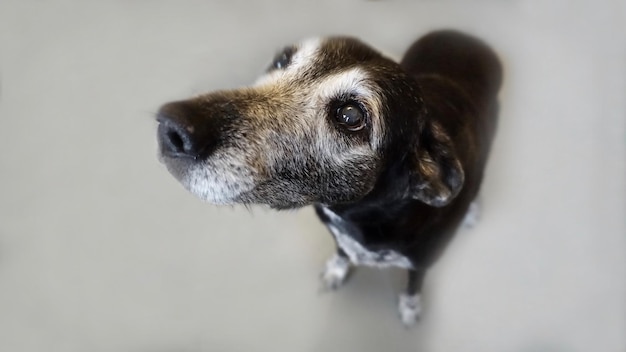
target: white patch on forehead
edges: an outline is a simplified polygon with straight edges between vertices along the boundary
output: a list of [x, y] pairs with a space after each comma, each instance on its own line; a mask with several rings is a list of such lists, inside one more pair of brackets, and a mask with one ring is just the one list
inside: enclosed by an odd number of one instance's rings
[[310, 64], [316, 56], [319, 49], [321, 45], [321, 40], [318, 38], [313, 38], [304, 41], [298, 45], [297, 44], [297, 49], [292, 58], [290, 64], [287, 68], [294, 71], [300, 71], [304, 67]]
[[296, 50], [291, 59], [290, 63], [283, 69], [275, 69], [259, 77], [253, 86], [261, 86], [271, 84], [283, 79], [287, 79], [295, 77], [299, 73], [303, 72], [308, 65], [313, 62], [321, 45], [321, 40], [318, 38], [313, 38], [304, 41], [297, 45], [296, 46]]

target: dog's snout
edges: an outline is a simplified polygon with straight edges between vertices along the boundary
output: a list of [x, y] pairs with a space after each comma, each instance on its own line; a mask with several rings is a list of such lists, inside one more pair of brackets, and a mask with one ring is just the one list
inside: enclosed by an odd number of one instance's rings
[[164, 156], [180, 158], [184, 157], [196, 159], [203, 157], [209, 154], [211, 150], [211, 146], [215, 144], [216, 136], [210, 125], [206, 123], [202, 123], [197, 111], [186, 102], [175, 102], [164, 105], [159, 111], [157, 115], [158, 127], [158, 138], [161, 151]]

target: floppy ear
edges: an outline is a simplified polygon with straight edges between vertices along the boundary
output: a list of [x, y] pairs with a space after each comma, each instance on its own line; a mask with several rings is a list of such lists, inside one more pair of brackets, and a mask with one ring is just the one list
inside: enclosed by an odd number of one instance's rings
[[413, 151], [411, 163], [412, 170], [410, 191], [412, 198], [417, 199], [431, 206], [440, 207], [447, 205], [458, 195], [464, 185], [464, 172], [451, 140], [449, 136], [437, 122], [427, 122], [422, 131], [417, 148]]

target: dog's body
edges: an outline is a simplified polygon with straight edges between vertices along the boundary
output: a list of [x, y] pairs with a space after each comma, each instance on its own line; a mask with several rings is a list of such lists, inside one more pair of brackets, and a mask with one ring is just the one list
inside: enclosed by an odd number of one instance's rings
[[218, 204], [261, 203], [282, 209], [314, 204], [318, 215], [332, 233], [338, 246], [337, 254], [327, 262], [323, 278], [328, 287], [336, 287], [343, 283], [351, 265], [394, 266], [409, 269], [408, 291], [401, 296], [400, 309], [404, 323], [411, 324], [419, 313], [419, 295], [424, 274], [453, 235], [478, 192], [496, 124], [498, 90], [501, 83], [501, 66], [495, 54], [482, 42], [457, 32], [441, 31], [424, 36], [410, 48], [399, 65], [358, 41], [350, 38], [334, 38], [311, 41], [288, 48], [276, 58], [269, 72], [252, 87], [233, 91], [219, 92], [165, 105], [158, 114], [161, 155], [169, 170], [191, 191], [200, 197]]

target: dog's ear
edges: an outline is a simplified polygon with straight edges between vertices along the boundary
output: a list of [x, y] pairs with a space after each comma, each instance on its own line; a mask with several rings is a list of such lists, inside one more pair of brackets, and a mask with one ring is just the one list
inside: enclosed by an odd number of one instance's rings
[[464, 172], [451, 139], [441, 125], [433, 121], [427, 121], [422, 129], [418, 143], [411, 155], [411, 169], [410, 193], [412, 197], [432, 206], [439, 207], [447, 205], [458, 195], [464, 184]]

